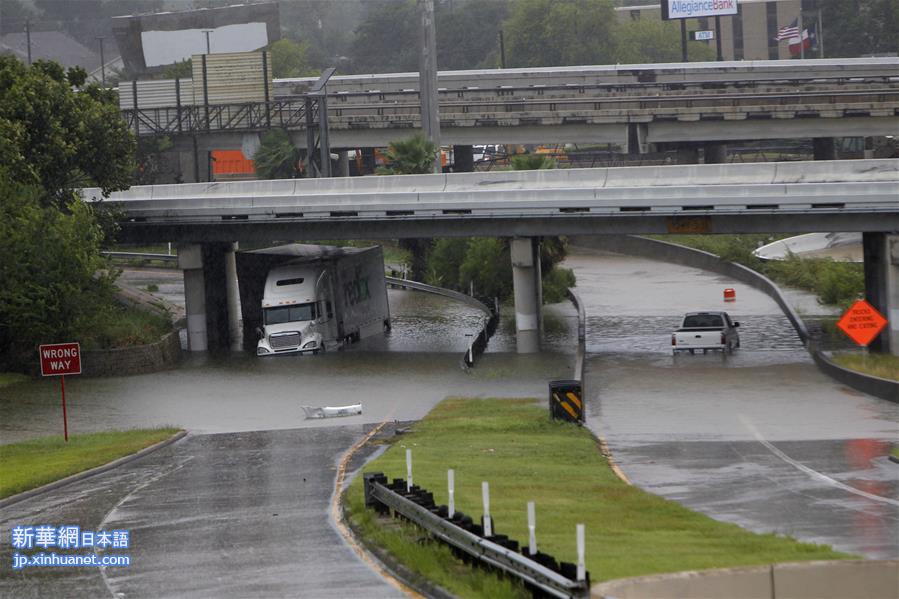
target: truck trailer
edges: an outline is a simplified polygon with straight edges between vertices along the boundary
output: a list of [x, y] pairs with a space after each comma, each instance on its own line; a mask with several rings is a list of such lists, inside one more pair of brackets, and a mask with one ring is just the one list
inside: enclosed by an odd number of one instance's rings
[[262, 303], [262, 327], [258, 328], [257, 357], [293, 353], [317, 353], [336, 349], [344, 345], [389, 330], [390, 318], [381, 247], [361, 248], [342, 248], [338, 251], [322, 246], [323, 251], [319, 254], [308, 255], [271, 268], [265, 281]]

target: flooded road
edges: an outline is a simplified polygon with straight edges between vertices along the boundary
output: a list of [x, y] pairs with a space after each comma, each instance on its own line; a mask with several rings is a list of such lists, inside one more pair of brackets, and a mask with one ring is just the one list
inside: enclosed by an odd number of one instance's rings
[[[567, 260], [578, 276], [578, 290], [588, 314], [588, 355], [586, 382], [589, 426], [607, 439], [617, 462], [635, 484], [715, 517], [760, 532], [777, 532], [873, 558], [896, 558], [899, 551], [899, 467], [887, 459], [890, 447], [899, 437], [899, 406], [849, 389], [819, 372], [775, 303], [765, 295], [737, 282], [703, 271], [643, 259], [579, 250]], [[684, 312], [697, 310], [726, 310], [740, 323], [742, 349], [727, 357], [719, 353], [671, 356], [670, 336]], [[795, 292], [790, 294], [803, 314], [827, 313], [811, 299]], [[723, 288], [736, 288], [737, 302], [723, 303]]]

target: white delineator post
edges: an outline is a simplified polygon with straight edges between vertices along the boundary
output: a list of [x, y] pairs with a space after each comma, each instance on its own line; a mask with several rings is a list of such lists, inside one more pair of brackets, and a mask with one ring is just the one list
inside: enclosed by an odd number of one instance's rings
[[454, 505], [454, 470], [449, 468], [447, 472], [448, 484], [448, 518], [452, 518], [455, 512]]
[[578, 556], [576, 580], [581, 581], [585, 580], [586, 571], [585, 568], [585, 524], [577, 524], [576, 527], [577, 551]]
[[529, 532], [529, 554], [532, 556], [536, 555], [537, 551], [536, 535], [535, 533], [536, 525], [535, 506], [535, 502], [532, 501], [527, 503], [528, 528]]
[[483, 480], [482, 485], [483, 511], [484, 524], [483, 522], [484, 536], [487, 537], [493, 536], [492, 523], [489, 508], [489, 483]]
[[411, 449], [406, 449], [407, 480], [407, 491], [411, 492], [411, 488], [413, 484], [412, 467], [412, 458]]

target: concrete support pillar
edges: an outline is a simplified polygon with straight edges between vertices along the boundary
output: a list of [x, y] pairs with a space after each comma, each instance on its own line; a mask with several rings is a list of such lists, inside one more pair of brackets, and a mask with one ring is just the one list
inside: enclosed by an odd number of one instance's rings
[[889, 323], [880, 336], [871, 343], [869, 347], [873, 352], [899, 354], [899, 234], [873, 233], [863, 233], [863, 240], [865, 285], [867, 301], [886, 317]]
[[540, 294], [539, 261], [537, 254], [537, 244], [535, 238], [513, 238], [511, 245], [511, 257], [513, 269], [514, 301], [515, 309], [517, 353], [534, 353], [539, 351], [540, 311], [541, 307], [539, 302]]
[[651, 151], [650, 144], [646, 140], [648, 134], [647, 123], [627, 123], [627, 143], [626, 152], [631, 155], [640, 154], [645, 154]]
[[227, 303], [228, 335], [231, 351], [238, 351], [242, 350], [242, 339], [243, 335], [239, 289], [236, 265], [236, 251], [238, 247], [238, 243], [233, 243], [231, 248], [225, 252], [225, 279]]
[[874, 139], [873, 137], [864, 137], [864, 143], [863, 158], [867, 160], [875, 158]]
[[454, 145], [453, 149], [454, 161], [453, 172], [473, 172], [474, 168], [473, 153], [473, 147], [470, 145]]
[[813, 146], [814, 160], [837, 160], [835, 139], [831, 137], [827, 138], [813, 138]]
[[[236, 306], [235, 317], [239, 314], [239, 305], [236, 272], [234, 265], [234, 243], [206, 243], [204, 244], [187, 244], [179, 247], [179, 266], [184, 272], [186, 306], [188, 330], [188, 350], [193, 351], [206, 351], [212, 349], [225, 349], [229, 347], [231, 325], [229, 317], [229, 304], [233, 295]], [[229, 277], [233, 287], [229, 290]], [[231, 278], [228, 274], [229, 270], [234, 274]]]
[[704, 160], [705, 164], [722, 164], [727, 162], [727, 148], [726, 144], [718, 142], [712, 142], [704, 144]]
[[677, 164], [698, 164], [699, 158], [698, 148], [693, 145], [679, 145], [677, 149]]
[[337, 152], [338, 158], [337, 171], [336, 176], [341, 177], [350, 177], [349, 162], [349, 154], [348, 150], [340, 150]]
[[205, 286], [202, 257], [202, 247], [197, 244], [186, 244], [179, 246], [178, 253], [179, 268], [183, 269], [185, 294], [188, 341], [188, 351], [204, 351], [208, 350], [205, 296]]

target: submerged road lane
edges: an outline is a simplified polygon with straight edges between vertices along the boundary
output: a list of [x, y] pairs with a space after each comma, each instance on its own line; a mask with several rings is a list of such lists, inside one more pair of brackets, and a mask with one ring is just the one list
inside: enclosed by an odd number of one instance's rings
[[[891, 446], [899, 437], [899, 406], [852, 390], [819, 373], [774, 301], [739, 282], [694, 269], [641, 259], [578, 249], [567, 261], [578, 275], [578, 290], [588, 313], [588, 425], [607, 439], [616, 460], [634, 484], [720, 519], [760, 532], [775, 532], [873, 558], [899, 558], [899, 467], [886, 459]], [[734, 355], [670, 355], [670, 335], [685, 311], [725, 309], [741, 323], [742, 348]], [[814, 302], [797, 295], [800, 313], [817, 313]], [[723, 287], [737, 289], [737, 302], [728, 305], [721, 300]]]
[[0, 528], [7, 531], [16, 524], [78, 525], [84, 530], [130, 530], [130, 549], [106, 552], [131, 555], [131, 566], [114, 568], [33, 568], [11, 572], [12, 548], [5, 540], [0, 546], [0, 597], [177, 597], [181, 598], [270, 596], [275, 597], [399, 597], [404, 596], [358, 559], [328, 521], [328, 509], [338, 459], [343, 452], [365, 433], [360, 425], [310, 429], [191, 436], [142, 459], [97, 476], [0, 510]]

